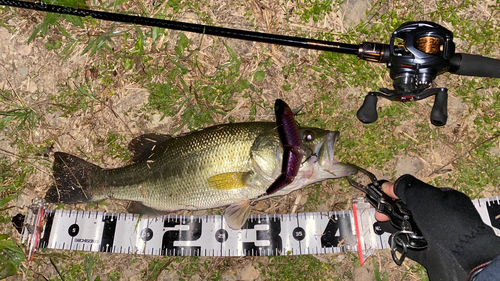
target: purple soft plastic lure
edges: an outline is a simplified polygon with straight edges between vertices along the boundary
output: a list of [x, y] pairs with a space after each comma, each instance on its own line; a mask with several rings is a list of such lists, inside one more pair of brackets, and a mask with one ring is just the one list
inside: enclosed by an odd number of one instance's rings
[[301, 135], [300, 137], [299, 127], [294, 118], [294, 113], [286, 103], [282, 99], [277, 99], [275, 103], [275, 112], [278, 132], [284, 149], [282, 168], [281, 174], [270, 187], [265, 191], [268, 195], [272, 194], [282, 189], [286, 186], [292, 183], [299, 170], [304, 153], [301, 149], [302, 145]]

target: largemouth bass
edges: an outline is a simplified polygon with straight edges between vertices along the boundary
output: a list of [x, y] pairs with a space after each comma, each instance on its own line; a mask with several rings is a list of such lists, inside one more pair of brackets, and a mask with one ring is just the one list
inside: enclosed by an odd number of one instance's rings
[[155, 213], [159, 214], [179, 210], [194, 210], [215, 208], [229, 205], [224, 214], [228, 225], [234, 229], [240, 229], [247, 219], [253, 202], [271, 197], [284, 195], [316, 182], [356, 174], [357, 167], [337, 162], [334, 158], [335, 146], [339, 133], [315, 128], [300, 128], [304, 155], [299, 171], [292, 183], [270, 195], [266, 195], [266, 190], [281, 173], [283, 153], [283, 149], [275, 122], [252, 122], [218, 125], [176, 137], [157, 134], [147, 134], [136, 138], [129, 143], [129, 148], [133, 153], [132, 164], [120, 168], [105, 169], [72, 155], [56, 151], [53, 167], [55, 183], [47, 192], [45, 198], [49, 202], [73, 203], [101, 201], [107, 198], [132, 201], [128, 211], [135, 213]]

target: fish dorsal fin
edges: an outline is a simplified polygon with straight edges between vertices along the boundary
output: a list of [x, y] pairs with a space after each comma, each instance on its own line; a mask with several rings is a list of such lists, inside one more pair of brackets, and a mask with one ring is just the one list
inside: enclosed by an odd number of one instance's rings
[[219, 190], [228, 190], [246, 187], [249, 185], [249, 181], [251, 181], [252, 172], [231, 172], [227, 173], [223, 173], [210, 177], [207, 181], [208, 186], [214, 189]]
[[168, 140], [172, 138], [171, 136], [162, 134], [149, 133], [151, 134], [146, 134], [139, 136], [135, 138], [129, 143], [128, 148], [133, 154], [132, 159], [133, 162], [138, 162], [145, 159], [149, 158], [152, 154], [152, 152], [155, 148], [163, 143]]
[[224, 216], [228, 225], [231, 229], [238, 230], [244, 225], [248, 218], [250, 214], [252, 208], [250, 200], [244, 200], [239, 202], [238, 202], [227, 207], [225, 211]]

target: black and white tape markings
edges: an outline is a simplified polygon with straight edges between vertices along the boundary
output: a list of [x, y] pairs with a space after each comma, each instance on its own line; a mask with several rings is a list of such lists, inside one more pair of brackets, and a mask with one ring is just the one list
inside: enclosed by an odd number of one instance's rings
[[[388, 248], [388, 233], [380, 236], [373, 232], [373, 219], [374, 209], [358, 205], [356, 220], [352, 211], [305, 213], [278, 215], [255, 215], [250, 217], [241, 230], [230, 229], [222, 216], [176, 216], [170, 215], [140, 220], [137, 215], [81, 211], [45, 210], [42, 230], [35, 243], [35, 248], [42, 248], [102, 252], [176, 256], [261, 256], [315, 254], [357, 251], [359, 242], [364, 253], [363, 260], [377, 249]], [[485, 223], [496, 228], [500, 236], [500, 198], [474, 200], [474, 203]], [[33, 227], [29, 224], [37, 220], [37, 211], [30, 211], [26, 219], [23, 234], [23, 243], [33, 236]], [[356, 237], [356, 221], [360, 235]]]

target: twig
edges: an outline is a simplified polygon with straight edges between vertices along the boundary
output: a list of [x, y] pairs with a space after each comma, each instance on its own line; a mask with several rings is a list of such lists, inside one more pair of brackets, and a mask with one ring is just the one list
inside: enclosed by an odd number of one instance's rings
[[217, 258], [215, 262], [213, 262], [209, 269], [207, 273], [202, 280], [207, 280], [207, 279], [211, 274], [217, 266], [218, 266], [222, 263], [223, 259], [221, 258]]
[[[174, 260], [173, 258], [171, 259], [167, 262], [159, 269], [158, 273], [154, 279], [150, 278], [147, 280], [150, 281], [157, 280], [159, 276], [164, 269], [168, 269], [167, 268]], [[181, 261], [185, 260], [184, 259], [183, 257]]]
[[56, 271], [60, 277], [62, 281], [66, 281], [65, 280], [60, 272], [57, 267], [55, 263], [52, 258], [49, 258], [49, 259], [51, 263], [54, 267]]
[[473, 146], [472, 148], [465, 152], [461, 153], [461, 154], [445, 164], [428, 175], [428, 177], [429, 177], [435, 174], [447, 166], [451, 164], [468, 154], [473, 150], [484, 144], [493, 140], [499, 137], [500, 135], [500, 133], [496, 133], [498, 134], [495, 134], [491, 137]]
[[100, 103], [105, 107], [108, 108], [115, 117], [116, 118], [120, 121], [122, 122], [125, 127], [129, 132], [132, 135], [134, 135], [131, 130], [127, 123], [118, 115], [110, 105], [100, 99], [97, 98], [92, 95], [84, 93], [76, 83], [73, 83], [74, 85], [82, 95], [87, 96], [96, 101]]
[[[30, 159], [37, 160], [37, 158], [31, 157], [23, 157], [19, 156], [12, 152], [5, 150], [1, 148], [0, 149], [0, 154], [9, 155], [18, 159], [24, 160], [26, 159]], [[39, 171], [44, 173], [49, 174], [48, 172], [41, 169], [35, 166], [34, 167], [35, 169]]]
[[43, 278], [43, 279], [48, 281], [49, 279], [40, 273], [35, 272], [33, 273], [38, 274], [36, 275]]

